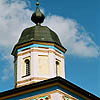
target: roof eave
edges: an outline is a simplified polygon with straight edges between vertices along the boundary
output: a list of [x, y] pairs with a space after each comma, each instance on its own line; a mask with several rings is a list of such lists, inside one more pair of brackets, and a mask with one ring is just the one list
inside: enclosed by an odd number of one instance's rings
[[63, 47], [63, 46], [56, 43], [57, 42], [52, 42], [48, 41], [50, 42], [46, 41], [34, 40], [35, 41], [32, 40], [30, 41], [18, 44], [15, 45], [12, 51], [11, 55], [15, 56], [13, 55], [15, 55], [17, 50], [19, 47], [20, 46], [24, 44], [30, 43], [29, 44], [29, 45], [33, 43], [31, 42], [35, 43], [33, 42], [40, 42], [43, 43], [41, 42], [45, 43], [43, 42], [48, 43], [53, 43], [62, 48], [64, 53], [68, 50], [67, 49]]
[[[84, 96], [85, 97], [89, 98], [91, 100], [99, 100], [100, 98], [84, 90], [79, 87], [64, 79], [60, 77], [55, 77], [47, 80], [46, 80], [36, 83], [32, 84], [17, 88], [10, 90], [0, 93], [0, 97], [2, 98], [9, 95], [11, 96], [13, 94], [20, 93], [20, 92], [29, 90], [35, 88], [35, 89], [39, 87], [44, 88], [44, 86], [52, 86], [59, 85], [60, 87], [60, 85], [65, 87], [62, 88], [67, 87], [72, 90]], [[55, 83], [57, 84], [54, 84]]]

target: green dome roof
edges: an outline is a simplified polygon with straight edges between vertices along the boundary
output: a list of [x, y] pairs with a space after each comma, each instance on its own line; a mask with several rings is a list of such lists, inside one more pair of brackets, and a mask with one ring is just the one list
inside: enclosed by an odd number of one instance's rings
[[23, 44], [31, 41], [35, 41], [46, 42], [48, 43], [49, 41], [49, 43], [53, 43], [57, 44], [62, 47], [62, 45], [56, 33], [50, 29], [46, 26], [36, 26], [38, 25], [31, 27], [30, 28], [26, 28], [22, 33], [20, 38], [17, 44], [18, 45]]

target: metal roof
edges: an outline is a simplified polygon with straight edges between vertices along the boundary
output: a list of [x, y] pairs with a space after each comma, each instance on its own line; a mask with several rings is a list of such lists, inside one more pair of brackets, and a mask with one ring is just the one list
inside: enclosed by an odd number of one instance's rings
[[32, 41], [37, 41], [46, 42], [55, 43], [62, 47], [62, 45], [56, 33], [46, 26], [43, 26], [38, 25], [28, 28], [26, 28], [22, 33], [20, 38], [17, 44], [18, 45]]

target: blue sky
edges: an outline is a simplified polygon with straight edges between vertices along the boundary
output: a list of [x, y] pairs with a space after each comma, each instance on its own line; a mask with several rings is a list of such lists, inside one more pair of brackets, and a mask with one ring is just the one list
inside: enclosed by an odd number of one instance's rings
[[[100, 97], [100, 67], [100, 33], [100, 28], [99, 30], [100, 24], [100, 12], [99, 14], [100, 6], [100, 0], [40, 0], [40, 7], [41, 9], [44, 13], [46, 17], [45, 21], [43, 25], [46, 25], [52, 29], [59, 35], [60, 39], [64, 46], [64, 47], [68, 49], [68, 53], [67, 51], [65, 55], [66, 73], [66, 79], [80, 87]], [[34, 25], [31, 21], [30, 18], [32, 14], [35, 9], [35, 5], [36, 1], [34, 0], [0, 0], [0, 13], [1, 11], [0, 15], [0, 66], [1, 70], [0, 77], [0, 92], [2, 92], [13, 88], [14, 84], [13, 65], [13, 57], [11, 56], [11, 52], [20, 35], [24, 28]]]

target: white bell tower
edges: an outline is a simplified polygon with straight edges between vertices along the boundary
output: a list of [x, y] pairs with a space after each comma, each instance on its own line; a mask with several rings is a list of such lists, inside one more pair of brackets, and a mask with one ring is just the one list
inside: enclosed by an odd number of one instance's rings
[[37, 1], [36, 6], [37, 4], [36, 10], [33, 14], [31, 18], [31, 19], [36, 25], [32, 27], [28, 28], [25, 29], [22, 33], [20, 38], [18, 42], [15, 46], [12, 52], [12, 54], [14, 57], [14, 69], [15, 75], [15, 88], [30, 84], [34, 83], [51, 78], [58, 76], [65, 78], [65, 73], [64, 58], [64, 54], [66, 51], [66, 50], [62, 45], [58, 37], [55, 32], [54, 32], [49, 28], [46, 26], [41, 26], [41, 24], [44, 20], [45, 17], [44, 16], [41, 12], [38, 6], [39, 6], [39, 3]]

